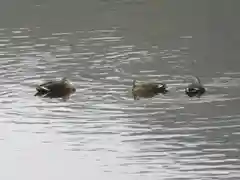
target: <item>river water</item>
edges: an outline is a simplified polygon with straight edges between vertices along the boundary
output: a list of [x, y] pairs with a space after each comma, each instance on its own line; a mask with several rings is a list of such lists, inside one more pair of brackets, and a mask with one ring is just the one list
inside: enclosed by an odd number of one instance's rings
[[[240, 132], [239, 94], [240, 78], [239, 59], [240, 37], [239, 11], [240, 1], [235, 0], [203, 0], [199, 1], [187, 0], [178, 1], [168, 0], [80, 0], [48, 0], [40, 1], [20, 0], [2, 0], [0, 4], [0, 67], [1, 93], [0, 126], [0, 180], [77, 180], [82, 179], [123, 180], [236, 180], [240, 178]], [[34, 96], [36, 85], [44, 80], [68, 77], [78, 89], [68, 101], [57, 99], [42, 99]], [[133, 79], [151, 81], [161, 81], [168, 85], [170, 92], [165, 95], [158, 95], [151, 99], [142, 99], [134, 101], [130, 92]], [[207, 93], [199, 99], [186, 97], [184, 89], [189, 81], [190, 75], [198, 75], [207, 89]]]

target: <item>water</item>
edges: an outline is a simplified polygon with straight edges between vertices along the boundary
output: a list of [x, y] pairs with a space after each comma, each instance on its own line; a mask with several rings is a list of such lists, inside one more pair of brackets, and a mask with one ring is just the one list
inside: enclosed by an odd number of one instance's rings
[[[239, 178], [240, 163], [239, 159], [240, 137], [239, 90], [240, 78], [238, 50], [240, 43], [239, 9], [239, 1], [208, 0], [196, 1], [187, 0], [177, 1], [158, 1], [130, 0], [115, 1], [101, 0], [66, 1], [58, 0], [37, 2], [24, 0], [20, 1], [8, 0], [1, 1], [0, 12], [0, 78], [2, 85], [1, 90], [0, 149], [1, 169], [0, 178], [6, 180], [23, 179], [27, 180], [104, 179], [122, 179], [131, 180], [152, 179], [166, 180], [195, 179], [208, 180], [212, 179], [235, 180]], [[65, 76], [71, 79], [78, 91], [66, 102], [59, 99], [42, 99], [34, 96], [36, 85], [47, 79], [60, 78]], [[170, 90], [169, 94], [156, 96], [152, 99], [133, 100], [130, 91], [133, 79], [144, 80], [158, 80], [167, 84]], [[208, 91], [201, 99], [189, 98], [183, 93], [190, 75], [198, 75]]]

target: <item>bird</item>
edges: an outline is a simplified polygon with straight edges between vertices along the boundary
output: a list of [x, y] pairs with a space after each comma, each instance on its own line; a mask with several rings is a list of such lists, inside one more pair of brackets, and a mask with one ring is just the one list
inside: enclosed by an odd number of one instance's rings
[[200, 98], [206, 91], [205, 87], [202, 84], [199, 78], [194, 76], [196, 80], [196, 81], [190, 84], [189, 84], [187, 88], [185, 88], [185, 93], [190, 97], [196, 97]]
[[136, 84], [136, 80], [133, 80], [132, 90], [132, 94], [134, 99], [135, 100], [139, 99], [139, 97], [149, 98], [153, 97], [158, 94], [160, 93], [164, 94], [168, 92], [166, 85], [167, 84], [152, 82], [144, 82], [140, 84]]
[[37, 92], [34, 96], [38, 96], [52, 98], [67, 98], [72, 94], [76, 92], [76, 89], [70, 81], [65, 77], [60, 80], [51, 80], [37, 86], [36, 88]]

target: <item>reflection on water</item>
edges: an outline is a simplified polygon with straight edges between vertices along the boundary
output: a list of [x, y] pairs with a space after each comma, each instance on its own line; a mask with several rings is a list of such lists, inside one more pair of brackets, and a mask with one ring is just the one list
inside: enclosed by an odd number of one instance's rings
[[[47, 171], [38, 177], [44, 179], [77, 179], [81, 178], [94, 179], [157, 179], [235, 179], [240, 178], [239, 169], [239, 109], [239, 72], [214, 66], [212, 71], [202, 66], [200, 58], [192, 59], [191, 54], [197, 52], [192, 52], [190, 46], [193, 41], [197, 41], [191, 33], [178, 36], [174, 45], [168, 48], [158, 45], [135, 44], [134, 38], [128, 39], [125, 31], [118, 27], [110, 28], [89, 30], [55, 31], [49, 32], [40, 27], [32, 28], [0, 28], [0, 73], [2, 86], [0, 90], [1, 100], [0, 142], [3, 148], [0, 156], [4, 163], [0, 163], [4, 171], [1, 179], [15, 179], [19, 177], [26, 179], [35, 179], [39, 169]], [[76, 93], [66, 102], [58, 99], [45, 99], [34, 97], [36, 85], [46, 79], [54, 79], [67, 76], [73, 82], [77, 89]], [[166, 82], [170, 92], [164, 95], [160, 94], [155, 97], [134, 101], [131, 93], [132, 79]], [[189, 83], [185, 81], [190, 74], [199, 75], [208, 92], [200, 98], [190, 98], [185, 95], [184, 89]], [[147, 31], [148, 43], [152, 40]], [[143, 2], [135, 4], [142, 6]], [[220, 70], [215, 72], [215, 67]], [[15, 173], [10, 173], [13, 168]]]

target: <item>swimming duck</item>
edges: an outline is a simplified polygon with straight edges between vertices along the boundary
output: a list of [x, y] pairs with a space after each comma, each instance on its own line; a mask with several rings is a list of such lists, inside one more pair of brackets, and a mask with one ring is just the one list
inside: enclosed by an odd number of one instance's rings
[[74, 86], [72, 84], [68, 79], [64, 77], [64, 78], [60, 79], [62, 80], [48, 81], [46, 82], [37, 86], [36, 88], [37, 92], [35, 95], [35, 96], [39, 96], [53, 98], [60, 98], [60, 97], [64, 98], [68, 98], [72, 93], [76, 92], [76, 90]]
[[136, 84], [136, 80], [133, 80], [132, 92], [134, 100], [139, 99], [139, 97], [150, 98], [160, 93], [164, 94], [168, 92], [167, 88], [166, 90], [166, 85], [162, 83], [156, 83], [152, 82], [146, 83]]
[[194, 78], [197, 80], [189, 85], [188, 86], [185, 90], [185, 92], [189, 97], [193, 97], [195, 96], [199, 98], [206, 92], [206, 90], [201, 83], [200, 79], [197, 77]]

